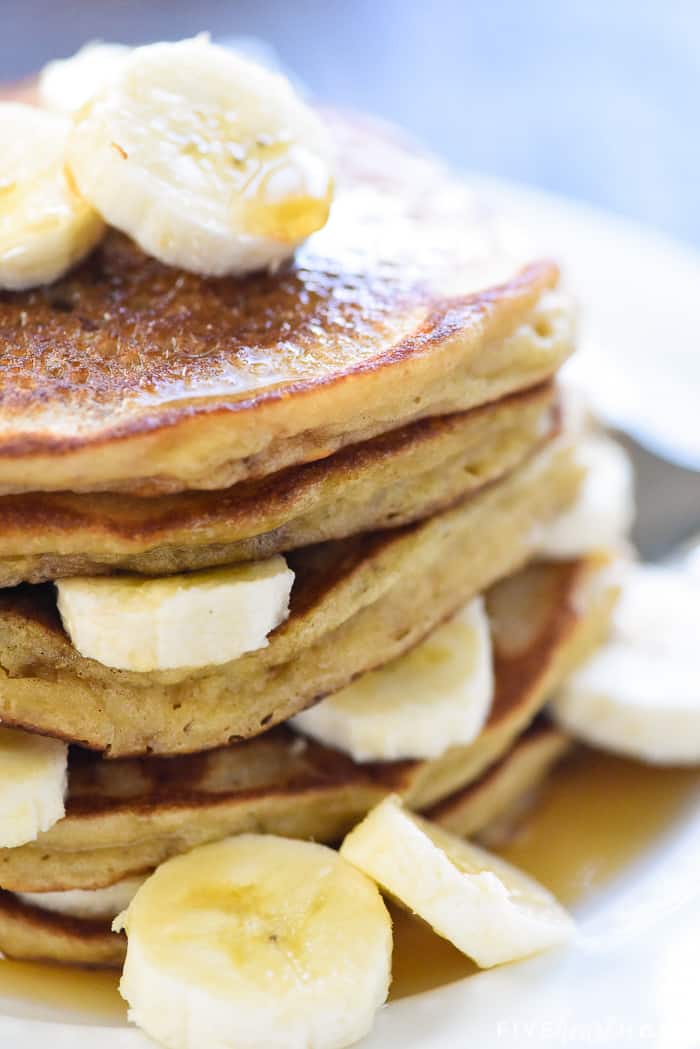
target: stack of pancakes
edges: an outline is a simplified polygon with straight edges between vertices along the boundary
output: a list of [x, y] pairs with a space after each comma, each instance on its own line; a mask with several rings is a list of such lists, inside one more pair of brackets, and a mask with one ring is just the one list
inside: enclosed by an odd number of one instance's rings
[[[8, 955], [102, 965], [120, 965], [125, 944], [108, 926], [126, 891], [168, 856], [245, 829], [335, 842], [388, 791], [460, 833], [476, 833], [526, 791], [566, 747], [566, 739], [536, 717], [556, 685], [603, 637], [614, 594], [601, 580], [602, 554], [549, 563], [536, 556], [541, 531], [575, 500], [582, 476], [552, 378], [573, 348], [571, 312], [554, 264], [522, 264], [507, 246], [507, 232], [443, 168], [382, 129], [334, 116], [340, 179], [329, 224], [305, 244], [287, 269], [244, 279], [207, 279], [163, 267], [115, 232], [69, 277], [46, 289], [0, 296], [0, 721], [71, 743], [66, 816], [32, 843], [0, 851], [0, 951]], [[289, 617], [271, 633], [268, 645], [222, 665], [144, 672], [114, 669], [77, 652], [56, 609], [55, 579], [127, 573], [158, 577], [267, 558], [282, 553], [295, 574]], [[283, 722], [366, 673], [406, 654], [477, 594], [485, 594], [495, 654], [495, 694], [487, 725], [475, 740], [431, 759], [365, 763], [299, 735]]]

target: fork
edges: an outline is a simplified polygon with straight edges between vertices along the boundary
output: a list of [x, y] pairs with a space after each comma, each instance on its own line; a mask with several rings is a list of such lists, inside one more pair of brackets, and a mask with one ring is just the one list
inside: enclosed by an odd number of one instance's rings
[[700, 549], [700, 471], [684, 468], [651, 452], [629, 435], [617, 432], [616, 436], [630, 454], [635, 468], [637, 496], [637, 516], [632, 539], [644, 560], [679, 559], [689, 556], [693, 549]]

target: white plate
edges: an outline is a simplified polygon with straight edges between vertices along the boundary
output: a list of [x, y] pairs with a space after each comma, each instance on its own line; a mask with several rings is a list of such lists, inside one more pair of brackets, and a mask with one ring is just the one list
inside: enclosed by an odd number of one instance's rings
[[599, 211], [584, 204], [549, 195], [521, 185], [474, 175], [469, 179], [506, 219], [512, 218], [539, 252], [563, 261], [564, 276], [581, 304], [581, 347], [568, 371], [587, 390], [600, 414], [664, 456], [700, 471], [700, 428], [697, 419], [700, 384], [700, 332], [692, 312], [699, 295], [700, 254], [626, 220]]
[[[674, 825], [656, 846], [578, 914], [580, 931], [576, 942], [566, 950], [487, 973], [387, 1006], [362, 1049], [455, 1049], [462, 1046], [483, 1049], [600, 1046], [616, 1049], [696, 1049], [700, 1044], [700, 816], [699, 812]], [[686, 461], [700, 464], [700, 428], [696, 420], [700, 390], [700, 359], [694, 307], [700, 286], [700, 257], [661, 238], [587, 208], [494, 180], [474, 179], [487, 196], [529, 228], [537, 244], [562, 259], [585, 309], [585, 352], [576, 370], [609, 418]], [[23, 1003], [0, 999], [0, 1046], [15, 1049], [140, 1049], [154, 1045], [134, 1029], [94, 1025]]]

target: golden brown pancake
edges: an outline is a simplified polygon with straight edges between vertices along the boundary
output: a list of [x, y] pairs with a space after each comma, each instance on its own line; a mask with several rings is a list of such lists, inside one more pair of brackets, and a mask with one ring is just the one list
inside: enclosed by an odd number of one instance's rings
[[53, 587], [22, 587], [0, 592], [0, 717], [4, 722], [46, 733], [118, 756], [143, 753], [192, 753], [262, 733], [310, 704], [348, 684], [356, 675], [381, 665], [412, 647], [472, 596], [518, 568], [531, 554], [538, 529], [572, 500], [578, 488], [579, 470], [567, 445], [554, 441], [504, 478], [455, 507], [419, 524], [306, 548], [288, 557], [296, 574], [289, 619], [270, 635], [269, 646], [223, 665], [193, 670], [139, 673], [110, 669], [79, 654], [63, 631], [56, 611]]
[[0, 950], [6, 957], [19, 960], [42, 962], [54, 962], [94, 968], [120, 968], [123, 963], [126, 947], [126, 938], [111, 932], [110, 923], [100, 920], [80, 919], [52, 912], [26, 904], [11, 893], [0, 891]]
[[[259, 831], [331, 841], [338, 839], [387, 792], [399, 791], [414, 808], [424, 810], [475, 780], [510, 748], [572, 666], [586, 657], [605, 634], [615, 594], [609, 582], [590, 585], [601, 576], [601, 559], [593, 557], [574, 562], [533, 565], [492, 589], [487, 596], [489, 608], [496, 617], [496, 699], [486, 728], [471, 745], [449, 749], [442, 757], [425, 761], [359, 764], [339, 752], [305, 740], [283, 727], [248, 742], [197, 756], [109, 760], [79, 750], [71, 753], [66, 817], [32, 843], [18, 848], [0, 850], [0, 886], [20, 893], [98, 888], [150, 869], [175, 854], [234, 833]], [[510, 604], [516, 591], [532, 596], [533, 617], [526, 636], [503, 607]]]
[[248, 831], [335, 842], [387, 793], [385, 788], [364, 769], [342, 753], [307, 742], [281, 727], [254, 740], [201, 755], [107, 761], [88, 752], [71, 751], [67, 816], [53, 828], [54, 838], [42, 835], [38, 841], [20, 849], [0, 850], [0, 885], [21, 892], [20, 883], [35, 886], [25, 891], [49, 891], [48, 885], [96, 888], [122, 880], [124, 869], [137, 874], [155, 867], [167, 857], [183, 852], [199, 844]]
[[303, 546], [416, 521], [442, 510], [513, 469], [559, 422], [552, 385], [544, 385], [467, 412], [422, 420], [315, 462], [289, 468], [257, 481], [242, 482], [221, 492], [190, 492], [147, 499], [121, 494], [32, 493], [0, 497], [0, 587], [61, 578], [68, 575], [98, 575], [118, 569], [157, 575], [263, 558]]
[[338, 141], [338, 191], [327, 226], [308, 240], [287, 268], [242, 279], [207, 279], [163, 266], [113, 231], [82, 266], [54, 285], [26, 292], [0, 294], [0, 492], [129, 490], [144, 494], [224, 487], [317, 458], [419, 419], [464, 410], [549, 379], [573, 348], [569, 307], [558, 291], [557, 267], [547, 261], [520, 267], [502, 242], [501, 225], [490, 221], [467, 189], [435, 162], [373, 125], [338, 117], [328, 118]]

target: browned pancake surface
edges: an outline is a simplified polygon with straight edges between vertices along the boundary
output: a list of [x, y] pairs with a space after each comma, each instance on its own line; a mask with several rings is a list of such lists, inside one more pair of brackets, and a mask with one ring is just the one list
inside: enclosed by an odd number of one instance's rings
[[[122, 235], [112, 232], [81, 267], [51, 287], [19, 293], [0, 293], [0, 490], [131, 489], [148, 494], [191, 487], [220, 487], [300, 461], [320, 458], [337, 448], [420, 417], [471, 407], [549, 377], [570, 350], [569, 332], [556, 333], [548, 320], [535, 317], [538, 299], [557, 282], [557, 268], [544, 262], [519, 271], [471, 194], [437, 164], [371, 126], [336, 117], [331, 120], [339, 145], [339, 188], [328, 225], [305, 244], [286, 268], [241, 279], [207, 279], [166, 267], [141, 252]], [[531, 328], [508, 345], [502, 343], [528, 320]]]

